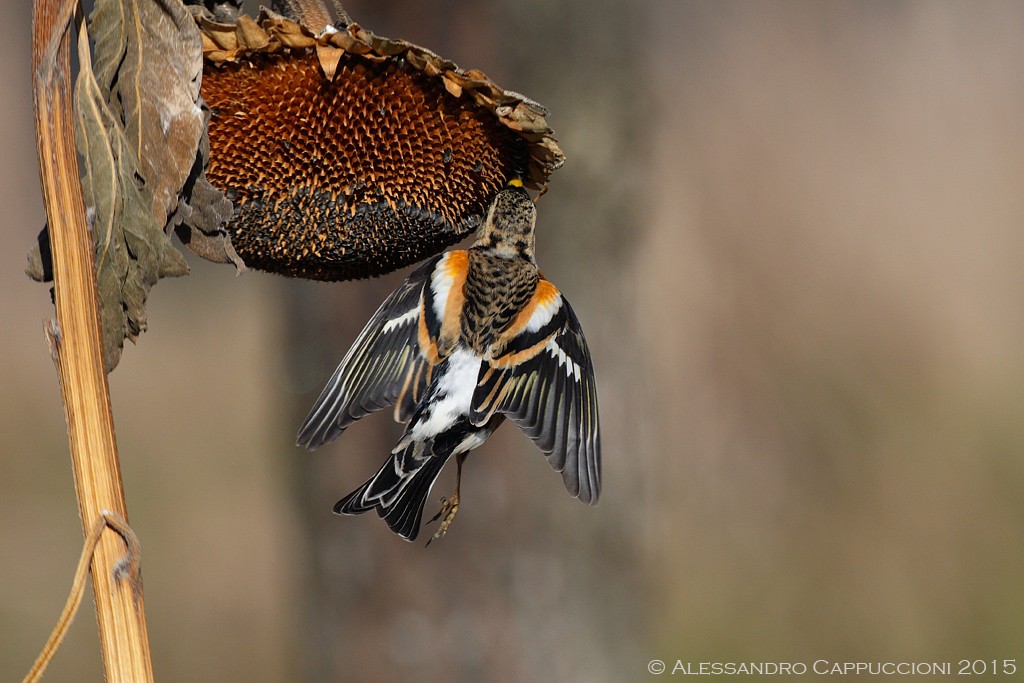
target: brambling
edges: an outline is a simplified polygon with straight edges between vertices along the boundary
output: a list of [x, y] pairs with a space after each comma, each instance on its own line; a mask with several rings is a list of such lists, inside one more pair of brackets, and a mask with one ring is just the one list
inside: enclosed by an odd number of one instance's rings
[[536, 206], [518, 179], [513, 179], [495, 198], [471, 248], [437, 255], [416, 269], [379, 307], [339, 365], [298, 432], [297, 444], [312, 450], [338, 437], [353, 422], [370, 413], [393, 405], [395, 419], [406, 424], [405, 432], [380, 471], [334, 506], [334, 512], [353, 516], [375, 509], [393, 531], [409, 541], [417, 537], [427, 495], [448, 459], [455, 455], [458, 470], [455, 490], [431, 521], [444, 517], [432, 540], [446, 534], [458, 510], [462, 468], [465, 458], [509, 418], [537, 444], [555, 470], [561, 472], [568, 493], [588, 504], [596, 504], [600, 490], [600, 443], [597, 395], [592, 362], [578, 318], [559, 290], [539, 273], [535, 257]]

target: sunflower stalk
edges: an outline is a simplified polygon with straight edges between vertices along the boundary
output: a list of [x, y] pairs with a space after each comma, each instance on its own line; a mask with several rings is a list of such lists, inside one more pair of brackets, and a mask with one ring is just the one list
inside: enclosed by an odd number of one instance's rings
[[[329, 24], [333, 23], [332, 16], [325, 3], [321, 0], [274, 0], [271, 5], [273, 10], [305, 26], [316, 33], [320, 32]], [[340, 2], [335, 2], [334, 6], [341, 17], [348, 19], [341, 6]]]
[[[86, 219], [75, 146], [69, 54], [72, 22], [77, 3], [72, 0], [34, 0], [33, 12], [32, 54], [34, 110], [41, 181], [48, 223], [53, 267], [56, 319], [46, 324], [46, 333], [57, 369], [66, 416], [77, 497], [84, 532], [87, 536], [99, 520], [111, 515], [127, 519], [106, 376], [99, 318], [92, 237]], [[112, 683], [153, 681], [141, 587], [134, 562], [131, 572], [125, 572], [124, 558], [129, 549], [122, 534], [108, 528], [102, 532], [92, 557], [91, 574], [106, 680]]]

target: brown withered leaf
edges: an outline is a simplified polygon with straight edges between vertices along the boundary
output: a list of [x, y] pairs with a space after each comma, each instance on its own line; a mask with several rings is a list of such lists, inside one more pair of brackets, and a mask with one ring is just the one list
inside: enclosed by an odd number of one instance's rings
[[[160, 277], [187, 275], [188, 267], [182, 255], [169, 243], [169, 220], [183, 213], [200, 214], [180, 201], [184, 189], [195, 188], [201, 179], [202, 162], [196, 157], [206, 128], [199, 93], [202, 65], [201, 41], [196, 26], [180, 0], [97, 0], [86, 29], [83, 25], [79, 38], [79, 73], [76, 85], [76, 141], [81, 157], [83, 195], [96, 249], [95, 258], [107, 372], [117, 365], [125, 337], [133, 341], [146, 326], [145, 304], [150, 289]], [[30, 275], [43, 277], [42, 258], [32, 253], [29, 268]], [[206, 197], [216, 205], [218, 197]], [[90, 51], [90, 37], [96, 49]]]
[[[106, 361], [108, 372], [117, 365], [125, 337], [134, 340], [146, 326], [145, 303], [149, 289], [161, 277], [188, 273], [182, 255], [172, 247], [160, 221], [153, 214], [153, 195], [142, 179], [139, 163], [118, 113], [108, 102], [109, 93], [97, 81], [88, 59], [88, 40], [80, 40], [81, 65], [76, 90], [76, 138], [83, 161], [83, 193], [96, 245], [96, 273]], [[96, 64], [102, 66], [104, 61], [97, 59]]]
[[233, 264], [239, 273], [247, 267], [235, 250], [224, 225], [233, 212], [233, 206], [223, 192], [212, 186], [205, 175], [210, 156], [210, 146], [206, 127], [210, 114], [208, 107], [203, 102], [204, 128], [195, 162], [182, 190], [177, 210], [168, 220], [168, 225], [173, 226], [181, 242], [194, 253], [205, 259], [216, 263]]
[[108, 102], [114, 114], [123, 121], [125, 135], [152, 196], [154, 216], [162, 225], [177, 205], [179, 193], [194, 164], [205, 121], [198, 101], [202, 68], [201, 40], [189, 14], [179, 0], [120, 2], [116, 0], [97, 1], [90, 23], [91, 35], [95, 42], [94, 72], [99, 86], [110, 93]]

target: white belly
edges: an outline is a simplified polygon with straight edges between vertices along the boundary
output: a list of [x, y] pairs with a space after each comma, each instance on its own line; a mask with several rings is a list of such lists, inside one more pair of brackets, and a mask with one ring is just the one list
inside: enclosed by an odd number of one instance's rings
[[426, 393], [426, 399], [429, 403], [429, 409], [409, 428], [408, 435], [415, 440], [429, 439], [450, 428], [458, 418], [469, 414], [473, 395], [477, 384], [481, 360], [471, 352], [463, 349], [456, 349], [441, 368], [441, 374], [435, 378], [431, 386]]

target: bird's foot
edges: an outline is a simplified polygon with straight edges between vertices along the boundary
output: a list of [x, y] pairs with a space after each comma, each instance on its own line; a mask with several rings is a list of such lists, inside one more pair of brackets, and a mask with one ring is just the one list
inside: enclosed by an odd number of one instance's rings
[[447, 532], [453, 521], [458, 511], [460, 502], [458, 490], [449, 498], [441, 498], [441, 507], [438, 513], [427, 522], [432, 523], [443, 517], [439, 527], [435, 533], [427, 542], [428, 547], [433, 540], [442, 538]]

